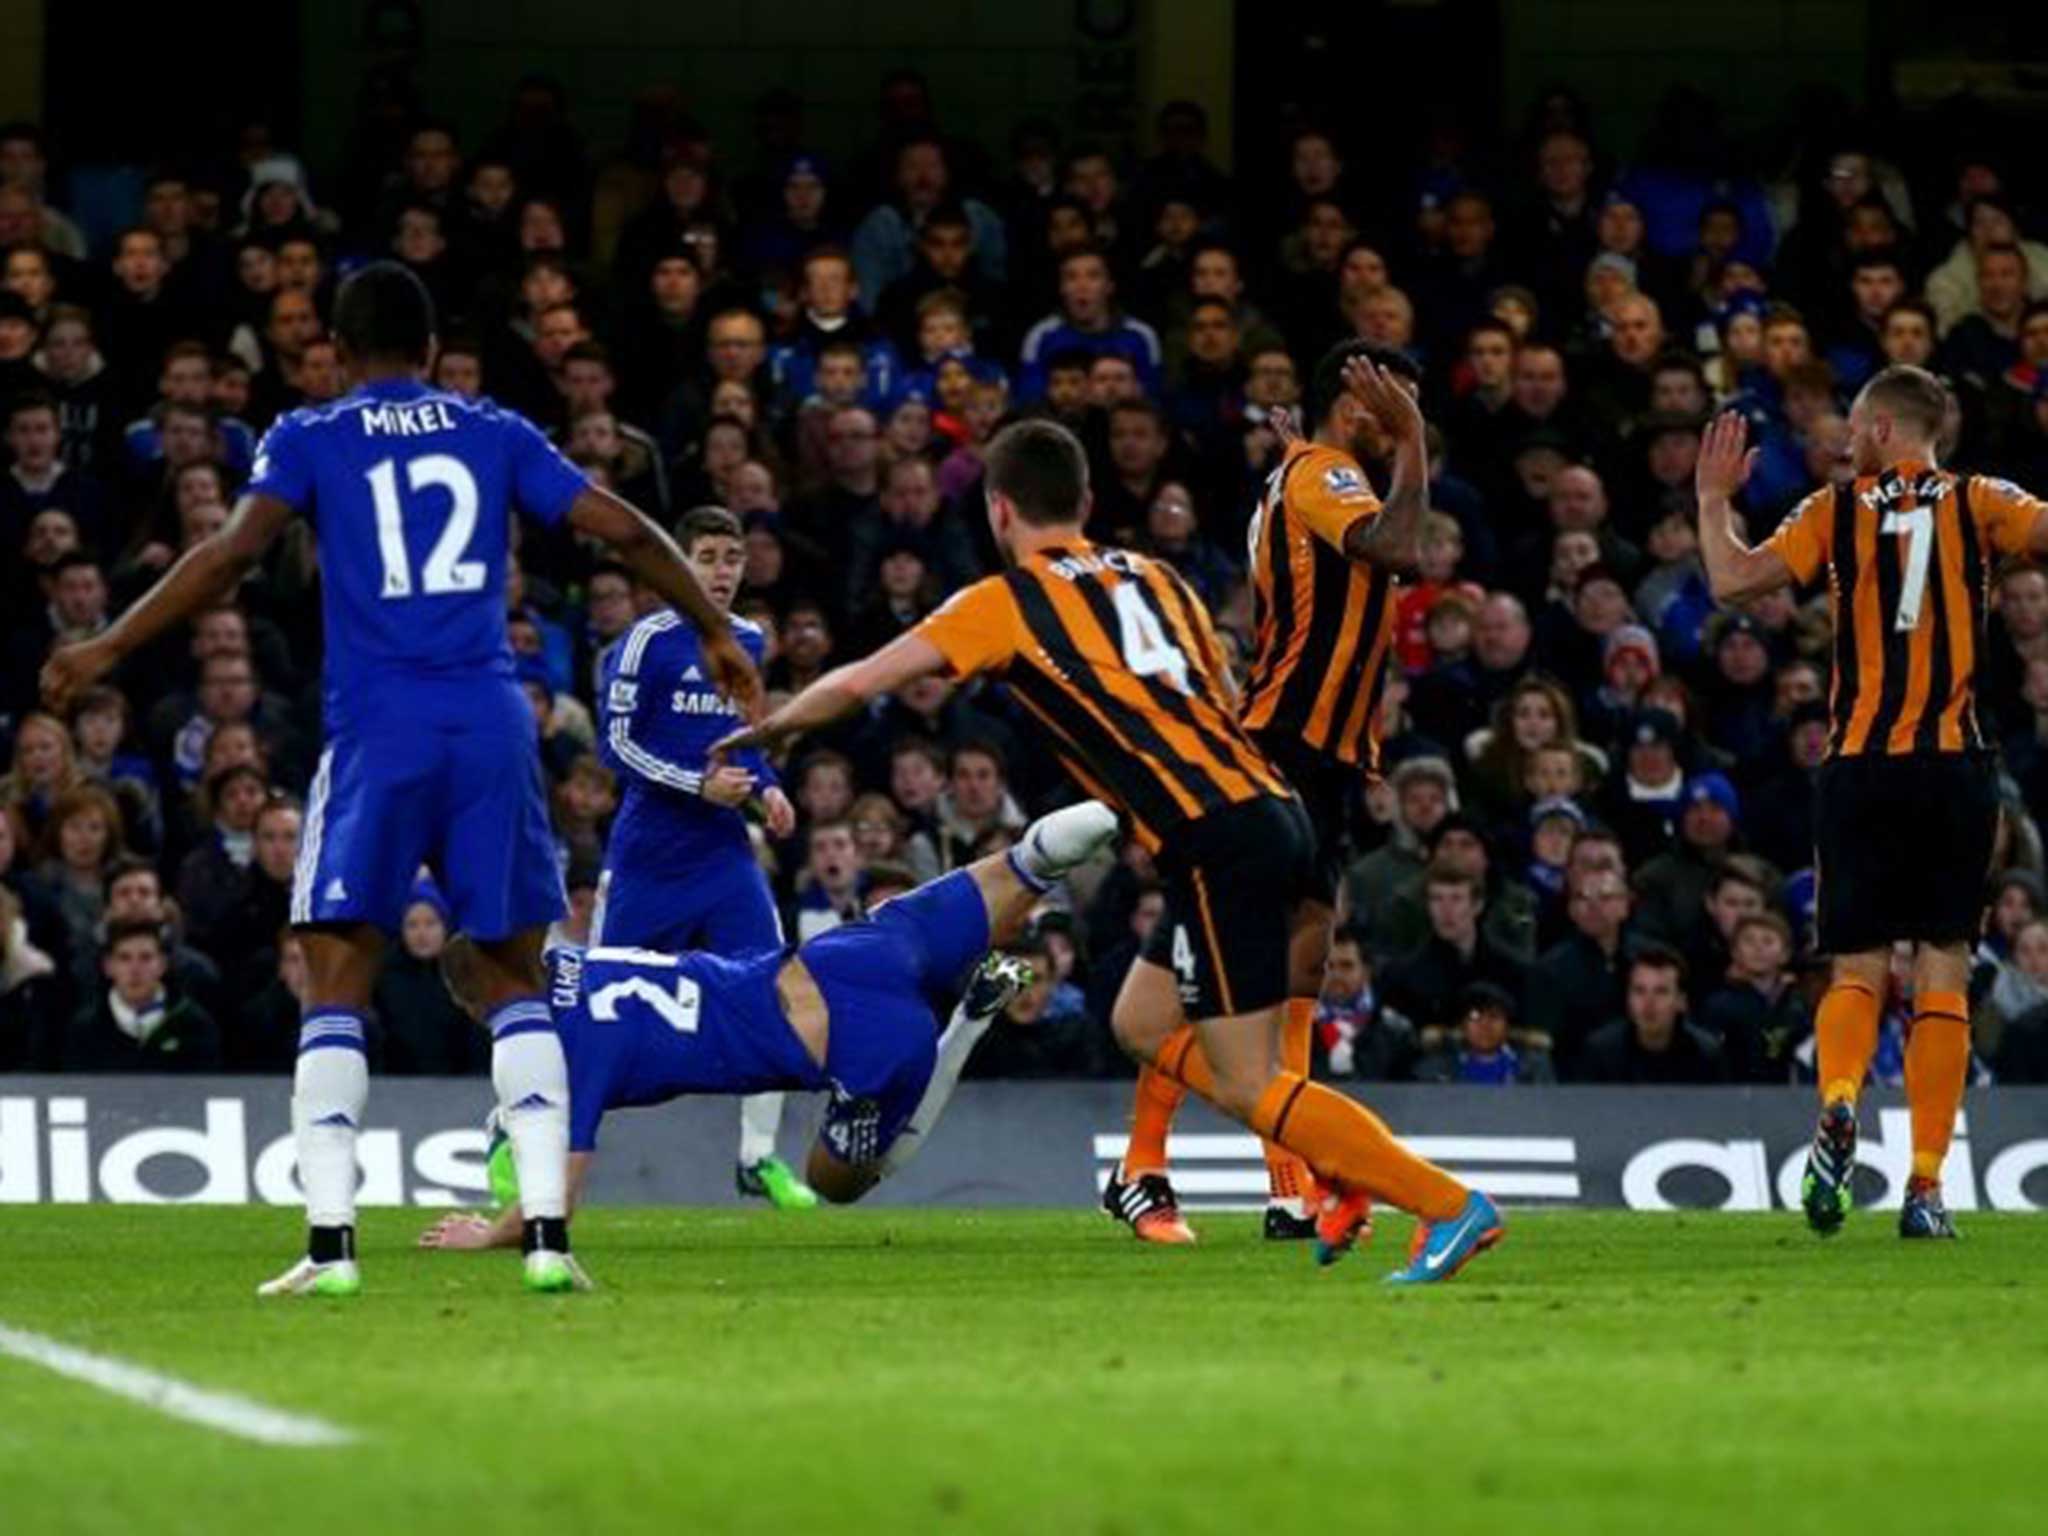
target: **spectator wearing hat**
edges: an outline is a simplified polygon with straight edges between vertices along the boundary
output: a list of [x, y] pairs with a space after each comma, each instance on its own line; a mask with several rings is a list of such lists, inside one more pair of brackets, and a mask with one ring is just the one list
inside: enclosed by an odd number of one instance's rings
[[1709, 888], [1720, 867], [1736, 849], [1740, 826], [1740, 801], [1732, 782], [1722, 773], [1708, 772], [1687, 779], [1680, 798], [1676, 838], [1670, 847], [1634, 868], [1637, 906], [1645, 931], [1666, 942], [1681, 944], [1696, 930]]
[[[1528, 857], [1521, 870], [1520, 882], [1537, 898], [1537, 925], [1539, 933], [1551, 929], [1564, 914], [1570, 850], [1575, 839], [1588, 825], [1586, 813], [1570, 793], [1556, 793], [1537, 798], [1530, 811], [1526, 831]], [[1560, 762], [1568, 765], [1572, 760], [1559, 753]]]
[[1622, 623], [1607, 631], [1601, 642], [1599, 684], [1583, 702], [1581, 717], [1587, 737], [1615, 750], [1624, 747], [1645, 689], [1661, 675], [1662, 667], [1656, 640], [1648, 629], [1637, 623]]
[[1687, 1021], [1687, 981], [1684, 960], [1674, 951], [1658, 945], [1643, 945], [1628, 960], [1623, 1014], [1590, 1036], [1578, 1058], [1573, 1078], [1586, 1082], [1639, 1086], [1679, 1086], [1721, 1083], [1726, 1080], [1725, 1058], [1717, 1041]]
[[101, 954], [102, 985], [97, 999], [76, 1015], [51, 1057], [60, 1071], [104, 1073], [159, 1072], [195, 1074], [219, 1069], [221, 1049], [219, 1030], [213, 1017], [195, 1001], [179, 992], [169, 980], [167, 942], [158, 924], [130, 920], [109, 927]]
[[1826, 703], [1817, 699], [1798, 704], [1787, 718], [1781, 745], [1772, 759], [1760, 765], [1746, 778], [1742, 798], [1750, 808], [1745, 830], [1752, 849], [1781, 869], [1800, 869], [1812, 864], [1814, 844], [1814, 792], [1820, 763], [1825, 754], [1832, 721]]
[[441, 976], [440, 959], [449, 939], [451, 918], [445, 899], [433, 881], [423, 876], [413, 886], [403, 915], [398, 944], [388, 947], [373, 993], [374, 1011], [381, 1026], [381, 1070], [394, 1075], [468, 1076], [484, 1071], [488, 1064], [487, 1042], [471, 1021], [454, 1003]]
[[1465, 988], [1476, 982], [1492, 982], [1517, 1000], [1526, 994], [1526, 963], [1495, 943], [1481, 930], [1487, 904], [1484, 878], [1449, 861], [1432, 863], [1422, 881], [1428, 936], [1385, 967], [1387, 1001], [1423, 1029], [1451, 1026], [1458, 1021], [1457, 1004]]
[[1418, 1063], [1414, 1074], [1420, 1082], [1497, 1086], [1555, 1082], [1549, 1051], [1536, 1039], [1516, 1040], [1518, 1003], [1514, 995], [1493, 983], [1477, 982], [1467, 987], [1458, 1000], [1456, 1023], [1439, 1032], [1439, 1041]]
[[1414, 1024], [1386, 1003], [1381, 989], [1375, 985], [1375, 969], [1367, 934], [1356, 925], [1345, 925], [1333, 933], [1314, 1015], [1313, 1053], [1318, 1064], [1316, 1075], [1375, 1081], [1405, 1081], [1412, 1077], [1417, 1048]]
[[772, 204], [743, 221], [736, 263], [742, 270], [770, 281], [795, 276], [808, 252], [825, 244], [844, 244], [848, 234], [843, 220], [839, 218], [832, 193], [829, 168], [823, 157], [806, 151], [787, 156], [776, 175]]
[[1735, 612], [1717, 617], [1710, 629], [1712, 668], [1704, 692], [1704, 733], [1710, 742], [1740, 762], [1758, 763], [1773, 755], [1779, 726], [1772, 713], [1775, 695], [1769, 639], [1763, 625], [1751, 613]]
[[1711, 992], [1701, 1012], [1701, 1027], [1720, 1042], [1732, 1081], [1761, 1084], [1791, 1082], [1798, 1048], [1812, 1032], [1812, 1015], [1794, 975], [1795, 946], [1790, 926], [1775, 911], [1743, 915], [1735, 924], [1725, 982]]
[[1367, 935], [1373, 955], [1383, 957], [1394, 950], [1387, 928], [1397, 897], [1418, 888], [1428, 861], [1427, 847], [1438, 826], [1458, 808], [1456, 781], [1450, 763], [1441, 757], [1420, 757], [1403, 760], [1389, 775], [1394, 814], [1386, 840], [1375, 850], [1354, 861], [1345, 872], [1341, 893], [1341, 912]]

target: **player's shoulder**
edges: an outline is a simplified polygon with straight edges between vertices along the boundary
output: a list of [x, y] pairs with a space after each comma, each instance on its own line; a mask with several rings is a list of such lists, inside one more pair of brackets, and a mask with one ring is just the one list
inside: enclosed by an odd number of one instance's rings
[[747, 640], [764, 640], [766, 635], [765, 627], [757, 622], [736, 614], [728, 614], [727, 618], [731, 632], [737, 637]]
[[1331, 445], [1305, 440], [1290, 449], [1283, 486], [1290, 496], [1305, 493], [1319, 493], [1340, 498], [1370, 497], [1374, 492], [1362, 465], [1352, 454]]
[[679, 644], [693, 643], [695, 631], [673, 610], [662, 608], [643, 616], [628, 629], [617, 647], [617, 670], [628, 677], [638, 671], [650, 650], [670, 650]]

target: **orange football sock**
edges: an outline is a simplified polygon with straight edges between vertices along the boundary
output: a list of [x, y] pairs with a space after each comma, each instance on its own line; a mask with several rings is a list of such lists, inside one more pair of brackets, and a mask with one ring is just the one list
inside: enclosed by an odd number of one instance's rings
[[[1136, 1086], [1130, 1136], [1120, 1175], [1127, 1181], [1149, 1173], [1164, 1173], [1168, 1166], [1166, 1145], [1172, 1121], [1185, 1095], [1185, 1089], [1173, 1079], [1150, 1066], [1141, 1067]], [[1168, 1041], [1168, 1045], [1181, 1034], [1192, 1040], [1192, 1028], [1183, 1024]]]
[[[1275, 1142], [1266, 1140], [1263, 1147], [1268, 1172], [1269, 1200], [1276, 1202], [1303, 1202], [1312, 1208], [1315, 1197], [1313, 1176], [1301, 1157]], [[1309, 1076], [1311, 1056], [1311, 1036], [1315, 1007], [1314, 1000], [1292, 998], [1286, 1003], [1279, 1062], [1283, 1071], [1305, 1078]]]
[[[1379, 1116], [1349, 1098], [1291, 1072], [1282, 1071], [1267, 1086], [1248, 1123], [1255, 1132], [1299, 1154], [1322, 1183], [1358, 1190], [1431, 1221], [1450, 1220], [1462, 1210], [1469, 1191], [1458, 1181], [1402, 1146]], [[1155, 1059], [1158, 1069], [1214, 1103], [1215, 1078], [1198, 1041], [1190, 1036], [1171, 1040]]]
[[1300, 1154], [1322, 1180], [1362, 1192], [1433, 1222], [1454, 1219], [1464, 1207], [1470, 1191], [1456, 1179], [1403, 1146], [1376, 1114], [1340, 1093], [1284, 1070], [1265, 1089], [1251, 1119], [1252, 1128]]
[[1823, 1103], [1855, 1102], [1876, 1048], [1881, 1007], [1880, 996], [1861, 980], [1837, 979], [1832, 983], [1821, 1001], [1815, 1024], [1818, 1073]]
[[1905, 1087], [1910, 1106], [1913, 1178], [1939, 1181], [1964, 1093], [1970, 1053], [1970, 1035], [1965, 996], [1950, 992], [1925, 992], [1916, 997], [1916, 1010], [1905, 1053]]

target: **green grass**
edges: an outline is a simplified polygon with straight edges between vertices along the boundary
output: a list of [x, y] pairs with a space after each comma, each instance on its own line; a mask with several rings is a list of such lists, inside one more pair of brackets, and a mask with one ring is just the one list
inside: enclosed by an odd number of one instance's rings
[[1198, 1250], [1144, 1249], [1090, 1213], [592, 1211], [579, 1224], [580, 1250], [603, 1289], [583, 1298], [527, 1297], [510, 1256], [413, 1252], [419, 1213], [372, 1212], [362, 1233], [368, 1291], [357, 1303], [255, 1302], [251, 1289], [292, 1255], [294, 1221], [276, 1210], [16, 1207], [0, 1215], [0, 1321], [344, 1423], [364, 1438], [347, 1449], [285, 1450], [237, 1442], [0, 1357], [0, 1529], [19, 1531], [555, 1532], [1041, 1531], [1063, 1533], [1330, 1530], [1631, 1532], [2002, 1530], [2039, 1527], [2038, 1455], [2048, 1423], [2048, 1220], [1975, 1215], [1961, 1245], [1901, 1245], [1878, 1214], [1823, 1245], [1786, 1217], [1548, 1213], [1513, 1217], [1510, 1241], [1447, 1287], [1395, 1294], [1374, 1283], [1405, 1245], [1405, 1222], [1388, 1220], [1374, 1246], [1321, 1273], [1302, 1247], [1261, 1244], [1249, 1217], [1206, 1218]]

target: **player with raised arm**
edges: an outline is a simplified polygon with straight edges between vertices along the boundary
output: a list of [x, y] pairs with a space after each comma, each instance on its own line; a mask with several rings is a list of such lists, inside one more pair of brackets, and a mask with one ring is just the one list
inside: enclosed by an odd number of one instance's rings
[[[773, 836], [787, 839], [795, 829], [795, 813], [763, 754], [713, 768], [704, 760], [711, 745], [732, 729], [738, 713], [706, 673], [696, 631], [665, 609], [643, 617], [608, 654], [600, 684], [600, 749], [626, 785], [609, 837], [591, 944], [732, 956], [785, 945], [781, 919], [749, 838], [740, 807], [757, 800]], [[686, 513], [677, 524], [677, 540], [700, 583], [756, 666], [764, 654], [761, 628], [729, 612], [744, 571], [745, 552], [739, 520], [722, 507], [703, 506]], [[736, 1183], [740, 1193], [768, 1199], [781, 1209], [814, 1207], [817, 1198], [774, 1152], [784, 1095], [766, 1093], [743, 1098]]]
[[106, 632], [53, 654], [41, 681], [54, 708], [172, 626], [227, 599], [295, 515], [314, 521], [323, 587], [325, 744], [311, 789], [290, 907], [309, 972], [291, 1112], [309, 1225], [307, 1256], [260, 1289], [261, 1295], [355, 1295], [362, 1285], [355, 1252], [356, 1141], [367, 1097], [366, 1022], [384, 934], [397, 930], [414, 876], [424, 863], [435, 875], [479, 960], [478, 990], [493, 1038], [493, 1080], [528, 1198], [522, 1241], [526, 1285], [555, 1292], [588, 1285], [570, 1254], [565, 1204], [568, 1076], [546, 1005], [541, 949], [546, 927], [564, 911], [532, 715], [515, 682], [504, 598], [513, 506], [542, 525], [568, 524], [611, 545], [636, 577], [684, 613], [703, 635], [706, 666], [742, 708], [757, 706], [760, 685], [751, 663], [665, 533], [631, 506], [593, 485], [517, 414], [433, 389], [424, 381], [434, 352], [433, 309], [422, 283], [398, 263], [376, 262], [348, 278], [334, 300], [335, 332], [352, 391], [336, 401], [287, 414], [263, 438], [250, 481], [223, 530], [193, 548]]
[[[870, 657], [829, 672], [755, 726], [722, 743], [727, 750], [774, 743], [820, 727], [925, 675], [1001, 676], [1019, 707], [1040, 725], [1076, 780], [1129, 817], [1133, 834], [1156, 855], [1168, 887], [1167, 907], [1118, 996], [1112, 1024], [1123, 1047], [1303, 1159], [1335, 1198], [1325, 1220], [1330, 1257], [1351, 1246], [1370, 1196], [1419, 1214], [1416, 1246], [1397, 1283], [1442, 1281], [1503, 1235], [1501, 1218], [1489, 1200], [1405, 1148], [1369, 1109], [1278, 1064], [1292, 914], [1313, 883], [1313, 831], [1300, 801], [1241, 726], [1207, 609], [1168, 564], [1090, 541], [1082, 531], [1091, 510], [1086, 455], [1073, 433], [1047, 420], [1006, 427], [986, 450], [985, 479], [990, 529], [1012, 568], [959, 591], [938, 611]], [[1399, 389], [1365, 361], [1375, 386]]]
[[[769, 949], [738, 958], [606, 946], [555, 951], [549, 999], [572, 1075], [569, 1201], [579, 1199], [596, 1147], [600, 1121], [612, 1109], [662, 1104], [684, 1096], [826, 1089], [832, 1097], [805, 1170], [816, 1190], [835, 1203], [856, 1200], [921, 1149], [947, 1104], [973, 1046], [1031, 977], [1023, 961], [989, 952], [1020, 935], [1034, 905], [1061, 875], [1115, 840], [1118, 820], [1105, 805], [1092, 801], [1058, 810], [1032, 824], [1014, 848], [957, 870], [878, 907], [871, 921], [840, 926], [789, 952]], [[494, 1218], [456, 1212], [435, 1222], [421, 1237], [422, 1246], [466, 1249], [507, 1246], [519, 1240], [521, 1207], [510, 1204]], [[459, 1002], [476, 1011], [477, 980], [466, 946], [457, 946], [447, 973]], [[961, 1000], [942, 1035], [926, 996], [965, 987]]]
[[[1411, 393], [1420, 383], [1406, 357], [1355, 340], [1331, 347], [1314, 371], [1308, 403], [1313, 436], [1291, 435], [1253, 516], [1247, 533], [1258, 647], [1239, 716], [1254, 742], [1303, 798], [1317, 843], [1313, 879], [1294, 912], [1281, 1051], [1282, 1066], [1305, 1077], [1309, 1072], [1313, 1021], [1334, 922], [1347, 828], [1363, 779], [1377, 772], [1380, 711], [1396, 618], [1395, 575], [1413, 566], [1428, 487], [1424, 421]], [[1167, 1174], [1167, 1138], [1185, 1090], [1158, 1070], [1147, 1066], [1138, 1074], [1128, 1151], [1104, 1192], [1103, 1207], [1145, 1241], [1192, 1242]], [[1270, 1240], [1316, 1236], [1312, 1183], [1298, 1158], [1270, 1141], [1264, 1145], [1270, 1186], [1263, 1231]], [[1384, 505], [1367, 477], [1364, 461], [1391, 449], [1392, 475]]]
[[1876, 1047], [1891, 948], [1896, 941], [1915, 942], [1914, 1015], [1904, 1058], [1913, 1159], [1898, 1230], [1903, 1238], [1954, 1237], [1940, 1181], [1968, 1074], [1968, 950], [1980, 926], [1998, 822], [1995, 764], [1975, 712], [1974, 679], [1984, 642], [1990, 580], [1996, 557], [2048, 553], [2048, 505], [2006, 481], [1944, 471], [1936, 457], [1949, 397], [1941, 381], [1914, 366], [1892, 366], [1877, 374], [1859, 394], [1849, 415], [1855, 480], [1812, 492], [1768, 540], [1752, 548], [1737, 532], [1733, 502], [1754, 462], [1739, 415], [1724, 415], [1705, 434], [1696, 471], [1703, 561], [1716, 599], [1737, 602], [1827, 574], [1834, 636], [1832, 727], [1815, 794], [1819, 942], [1834, 966], [1815, 1024], [1821, 1111], [1801, 1190], [1807, 1221], [1821, 1235], [1837, 1232], [1851, 1207], [1857, 1142], [1857, 1098]]

